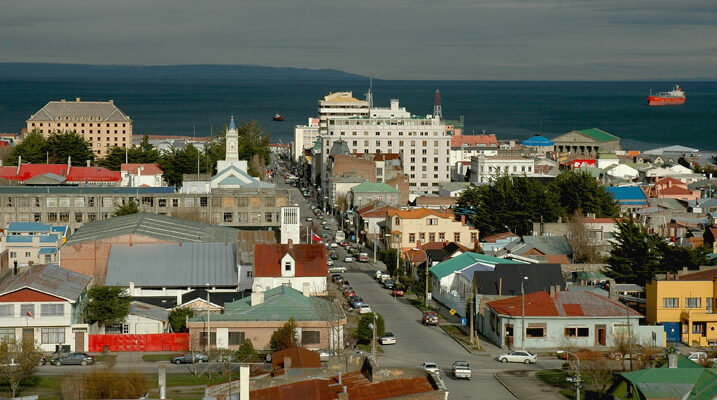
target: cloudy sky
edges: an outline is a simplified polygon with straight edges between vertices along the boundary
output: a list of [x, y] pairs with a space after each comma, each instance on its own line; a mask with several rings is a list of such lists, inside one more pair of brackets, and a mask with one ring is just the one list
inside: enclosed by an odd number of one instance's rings
[[415, 79], [528, 80], [717, 79], [717, 0], [358, 0], [257, 0], [1, 0], [0, 5], [0, 62], [50, 62], [107, 64], [252, 64], [336, 69], [388, 79]]

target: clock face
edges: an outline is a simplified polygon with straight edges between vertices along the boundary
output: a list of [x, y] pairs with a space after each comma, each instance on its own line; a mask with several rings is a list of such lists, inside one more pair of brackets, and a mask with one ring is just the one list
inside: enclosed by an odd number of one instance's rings
[[234, 140], [233, 142], [232, 140], [229, 144], [229, 147], [232, 151], [236, 146]]

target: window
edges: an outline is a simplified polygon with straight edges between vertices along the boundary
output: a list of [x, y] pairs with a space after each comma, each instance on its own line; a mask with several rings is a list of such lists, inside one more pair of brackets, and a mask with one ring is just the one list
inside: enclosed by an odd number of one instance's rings
[[569, 327], [565, 328], [565, 336], [568, 337], [588, 337], [589, 335], [589, 328], [585, 327]]
[[701, 298], [697, 297], [693, 298], [685, 298], [686, 302], [685, 307], [688, 308], [701, 308]]
[[0, 305], [0, 318], [3, 317], [14, 317], [14, 305], [12, 304], [3, 304], [5, 305]]
[[15, 258], [17, 257], [17, 253], [12, 251], [9, 253], [9, 257], [11, 258]]
[[95, 198], [93, 197], [88, 197], [87, 199], [87, 203], [88, 207], [94, 207], [95, 205]]
[[129, 332], [129, 325], [120, 323], [116, 323], [118, 324], [110, 324], [105, 326], [105, 333], [108, 334], [128, 334]]
[[200, 207], [207, 207], [208, 205], [208, 197], [200, 197]]
[[97, 217], [96, 213], [88, 213], [87, 216], [87, 218], [89, 222], [94, 221], [98, 218]]
[[[200, 346], [207, 346], [207, 332], [201, 332], [200, 341]], [[216, 346], [216, 332], [211, 332], [210, 338], [211, 344]]]
[[41, 314], [43, 317], [48, 316], [55, 317], [60, 316], [64, 316], [64, 304], [41, 304]]
[[[245, 333], [243, 332], [229, 332], [228, 335], [229, 335], [228, 340], [228, 345], [233, 346], [233, 345], [237, 346], [242, 344], [244, 342], [245, 338]], [[244, 360], [240, 360], [238, 361], [242, 361]]]
[[440, 232], [438, 237], [440, 242], [444, 242], [445, 240], [445, 234], [444, 232]]
[[83, 221], [83, 214], [81, 213], [76, 213], [75, 216], [75, 222], [80, 223], [84, 222]]
[[713, 311], [713, 298], [707, 297], [709, 298], [705, 298], [706, 302], [706, 312], [708, 313], [712, 313]]
[[409, 241], [410, 243], [414, 243], [415, 241], [415, 233], [409, 233]]
[[455, 232], [454, 235], [454, 239], [453, 237], [454, 242], [460, 242], [461, 238], [460, 236], [461, 236], [460, 232]]
[[7, 341], [14, 340], [15, 338], [15, 329], [13, 328], [0, 328], [0, 342], [7, 340]]
[[74, 200], [74, 207], [77, 208], [83, 208], [85, 205], [85, 198], [83, 197], [75, 197]]
[[400, 219], [397, 215], [394, 219], [394, 225], [400, 225]]
[[532, 327], [529, 325], [526, 329], [526, 338], [543, 338], [545, 335], [545, 327]]
[[162, 198], [158, 199], [158, 206], [161, 207], [166, 207], [167, 205], [167, 199], [165, 198]]
[[60, 221], [63, 222], [69, 222], [69, 213], [67, 212], [62, 212], [58, 215], [60, 215]]
[[173, 198], [172, 201], [172, 207], [179, 207], [179, 199], [175, 198]]
[[663, 298], [663, 308], [678, 308], [679, 306], [679, 298]]
[[46, 200], [46, 207], [57, 207], [57, 198], [55, 197], [47, 197]]
[[318, 331], [302, 331], [302, 345], [306, 345], [319, 344], [320, 342], [320, 332]]
[[233, 221], [233, 213], [229, 212], [225, 212], [224, 214], [223, 212], [223, 222], [228, 223], [234, 222]]
[[248, 207], [249, 205], [249, 198], [247, 197], [238, 197], [237, 199], [237, 203], [238, 207]]
[[285, 267], [285, 271], [291, 271], [292, 267], [291, 269], [291, 262], [287, 261], [284, 266]]
[[477, 237], [477, 232], [471, 232], [471, 242], [474, 243], [478, 240]]
[[35, 317], [35, 313], [34, 304], [21, 304], [20, 309], [20, 316], [23, 317], [28, 316], [28, 312], [31, 316]]
[[41, 328], [41, 344], [52, 344], [65, 343], [65, 328]]
[[194, 207], [194, 198], [190, 197], [188, 197], [184, 199], [184, 206], [187, 207]]
[[438, 225], [438, 219], [436, 218], [430, 218], [426, 220], [428, 226], [429, 225]]
[[31, 252], [27, 251], [25, 253], [25, 257], [27, 258], [31, 257]]
[[435, 240], [435, 233], [429, 233], [429, 242], [434, 242]]
[[265, 213], [265, 222], [268, 223], [272, 223], [273, 221], [273, 213], [269, 212]]
[[695, 334], [703, 334], [704, 332], [704, 324], [700, 323], [694, 323], [692, 326], [692, 333]]

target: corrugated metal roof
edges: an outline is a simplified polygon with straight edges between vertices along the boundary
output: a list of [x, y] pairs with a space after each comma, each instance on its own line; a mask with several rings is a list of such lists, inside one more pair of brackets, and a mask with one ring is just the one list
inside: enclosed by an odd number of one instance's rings
[[123, 194], [130, 195], [153, 194], [171, 194], [175, 192], [174, 187], [128, 187], [106, 186], [75, 186], [64, 185], [60, 186], [0, 186], [0, 193], [3, 194], [97, 194]]
[[[642, 315], [619, 302], [611, 300], [588, 291], [561, 291], [552, 296], [546, 292], [542, 291], [525, 295], [525, 315], [535, 317], [575, 317], [579, 316], [596, 317], [624, 317], [628, 314], [633, 317], [642, 317]], [[505, 315], [518, 316], [522, 314], [522, 296], [516, 296], [487, 303], [498, 312]]]
[[234, 243], [238, 242], [238, 232], [235, 228], [224, 227], [173, 217], [147, 213], [137, 213], [84, 224], [67, 240], [66, 245], [70, 245], [128, 234], [138, 234], [160, 239], [182, 243], [219, 243], [223, 242]]
[[476, 264], [480, 264], [491, 268], [498, 264], [521, 264], [521, 262], [493, 257], [471, 252], [467, 252], [458, 256], [442, 262], [429, 268], [430, 273], [437, 277], [439, 279]]
[[138, 287], [161, 287], [218, 286], [222, 287], [238, 285], [237, 256], [236, 243], [181, 243], [179, 244], [158, 244], [112, 245], [108, 261], [108, 267], [105, 285], [128, 286], [129, 282], [133, 282]]
[[8, 227], [7, 232], [48, 232], [52, 229], [50, 225], [34, 222], [11, 222]]
[[45, 293], [66, 299], [72, 302], [76, 301], [81, 294], [90, 282], [91, 278], [60, 267], [55, 264], [50, 264], [46, 265], [33, 266], [22, 274], [8, 276], [0, 285], [0, 296], [24, 288], [30, 288]]
[[169, 311], [163, 308], [148, 304], [137, 301], [131, 301], [130, 306], [129, 313], [132, 314], [159, 321], [168, 321]]

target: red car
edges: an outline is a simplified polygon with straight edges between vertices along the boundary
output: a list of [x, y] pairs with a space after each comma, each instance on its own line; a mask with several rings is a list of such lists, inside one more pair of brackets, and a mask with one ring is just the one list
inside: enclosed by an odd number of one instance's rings
[[352, 289], [346, 289], [348, 290], [344, 291], [344, 296], [348, 298], [348, 297], [357, 295], [356, 294], [356, 292]]
[[394, 289], [392, 293], [394, 297], [403, 297], [405, 293], [404, 291], [399, 289]]

